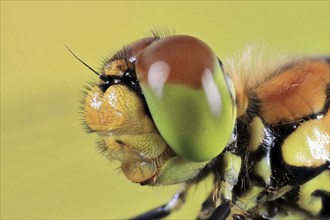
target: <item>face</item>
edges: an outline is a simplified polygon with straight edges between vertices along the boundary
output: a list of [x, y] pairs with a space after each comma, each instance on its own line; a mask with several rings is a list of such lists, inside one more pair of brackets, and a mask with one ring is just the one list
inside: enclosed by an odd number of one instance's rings
[[157, 37], [144, 38], [127, 45], [106, 62], [103, 71], [100, 75], [100, 82], [92, 87], [87, 93], [84, 104], [85, 120], [89, 129], [98, 133], [101, 139], [100, 146], [109, 157], [120, 162], [123, 173], [132, 181], [146, 184], [163, 185], [182, 182], [192, 178], [206, 163], [220, 154], [229, 141], [233, 131], [234, 123], [236, 117], [235, 100], [230, 78], [222, 72], [220, 61], [210, 47], [198, 39], [190, 36], [182, 36], [178, 35], [161, 38]]

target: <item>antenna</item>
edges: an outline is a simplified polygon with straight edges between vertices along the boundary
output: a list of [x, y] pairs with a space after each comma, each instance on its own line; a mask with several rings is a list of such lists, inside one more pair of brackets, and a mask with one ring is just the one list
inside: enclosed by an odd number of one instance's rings
[[77, 59], [84, 65], [92, 71], [97, 75], [100, 77], [100, 74], [96, 71], [83, 61], [76, 55], [74, 53], [68, 46], [64, 45], [75, 58]]

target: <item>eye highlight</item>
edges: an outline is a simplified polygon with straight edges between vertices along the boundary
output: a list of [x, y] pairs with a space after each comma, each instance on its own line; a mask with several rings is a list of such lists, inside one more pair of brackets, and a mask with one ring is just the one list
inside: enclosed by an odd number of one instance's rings
[[209, 105], [212, 112], [215, 116], [218, 116], [221, 110], [221, 95], [219, 91], [212, 75], [212, 72], [207, 68], [206, 68], [202, 76], [202, 82], [203, 88], [205, 92], [207, 99]]
[[170, 70], [170, 65], [163, 61], [157, 61], [150, 66], [148, 73], [148, 82], [150, 86], [155, 92], [155, 94], [159, 97], [161, 97], [163, 88], [169, 76], [171, 69]]

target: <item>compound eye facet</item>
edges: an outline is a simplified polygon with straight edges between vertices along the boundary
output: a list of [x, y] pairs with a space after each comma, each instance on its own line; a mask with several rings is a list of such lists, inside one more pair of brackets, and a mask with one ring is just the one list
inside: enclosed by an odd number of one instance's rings
[[138, 61], [136, 64], [136, 70], [139, 74], [139, 79], [141, 83], [145, 83], [154, 88], [160, 87], [164, 84], [181, 84], [184, 86], [190, 87], [194, 89], [199, 89], [202, 85], [201, 77], [205, 71], [213, 72], [217, 62], [216, 57], [211, 48], [197, 38], [186, 36], [173, 36], [158, 40], [145, 49], [138, 57]]
[[127, 45], [113, 56], [113, 59], [121, 59], [126, 58], [124, 59], [130, 62], [134, 62], [139, 53], [142, 51], [157, 39], [153, 38], [155, 37], [147, 37], [135, 41]]
[[121, 77], [125, 74], [128, 69], [133, 69], [133, 64], [135, 61], [138, 54], [142, 51], [154, 41], [156, 40], [156, 39], [152, 37], [147, 37], [149, 38], [143, 38], [135, 41], [125, 46], [111, 57], [104, 65], [104, 75], [111, 76], [117, 76]]
[[235, 114], [234, 108], [230, 92], [216, 56], [210, 47], [198, 39], [190, 36], [182, 36], [178, 35], [160, 39], [154, 42], [143, 50], [137, 57], [135, 67], [136, 73], [154, 121], [160, 133], [172, 149], [181, 157], [194, 161], [204, 161], [209, 160], [215, 157], [223, 150], [227, 143], [232, 132], [234, 122]]

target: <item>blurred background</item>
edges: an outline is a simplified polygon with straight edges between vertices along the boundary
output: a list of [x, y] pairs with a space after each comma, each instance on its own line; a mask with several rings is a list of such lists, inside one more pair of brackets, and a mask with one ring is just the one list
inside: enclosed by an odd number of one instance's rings
[[[102, 63], [103, 58], [130, 42], [148, 35], [152, 29], [167, 30], [172, 33], [193, 35], [208, 43], [221, 58], [241, 52], [248, 43], [266, 43], [272, 48], [292, 54], [329, 54], [329, 1], [187, 1], [95, 1], [1, 1], [1, 219], [119, 219], [131, 217], [169, 200], [177, 187], [146, 187], [131, 183], [116, 170], [118, 164], [109, 162], [97, 152], [95, 143], [97, 139], [96, 134], [86, 134], [80, 125], [79, 104], [81, 90], [88, 81], [97, 77], [75, 59], [63, 45], [68, 45], [73, 51], [92, 67], [98, 69]], [[169, 219], [191, 219], [195, 217], [203, 200], [211, 189], [209, 184], [201, 184], [189, 194], [187, 205], [180, 211], [173, 214]]]

